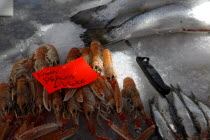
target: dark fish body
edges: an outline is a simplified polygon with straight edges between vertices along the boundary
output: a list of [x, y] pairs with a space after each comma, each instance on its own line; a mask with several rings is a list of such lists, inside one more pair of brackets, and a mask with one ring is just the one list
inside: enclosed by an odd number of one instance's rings
[[208, 128], [208, 137], [210, 137], [210, 108], [206, 105], [204, 104], [195, 97], [193, 93], [192, 96], [194, 98], [192, 98], [195, 103], [196, 103], [203, 113], [206, 119], [207, 124]]
[[195, 130], [193, 122], [192, 120], [187, 109], [184, 104], [175, 92], [172, 92], [173, 98], [174, 108], [175, 106], [177, 116], [178, 116], [180, 124], [181, 124], [184, 130], [184, 134], [186, 139], [190, 140], [199, 139], [199, 137], [198, 137], [196, 129]]
[[174, 121], [175, 120], [174, 115], [172, 112], [173, 112], [173, 111], [170, 104], [169, 103], [166, 97], [161, 96], [163, 95], [158, 95], [157, 99], [157, 103], [158, 109], [160, 113], [163, 117], [174, 134], [175, 135], [178, 137], [182, 137], [179, 135], [179, 131], [178, 131]]
[[[85, 10], [80, 12], [72, 17], [71, 16], [71, 21], [76, 22], [74, 23], [80, 24], [84, 27], [88, 29], [103, 28], [114, 20], [119, 18], [124, 17], [126, 18], [124, 18], [121, 19], [121, 23], [125, 22], [128, 19], [133, 16], [137, 14], [141, 14], [147, 11], [166, 5], [178, 2], [182, 2], [182, 0], [115, 0], [105, 5], [101, 6]], [[129, 18], [124, 16], [129, 14]], [[188, 0], [186, 1], [190, 1], [192, 0]]]
[[208, 129], [207, 122], [203, 113], [197, 105], [187, 96], [182, 92], [178, 93], [180, 94], [186, 106], [191, 113], [193, 119], [197, 128], [198, 128], [200, 132], [201, 138], [206, 139], [208, 138]]
[[[205, 17], [210, 11], [210, 2], [204, 2], [202, 3], [196, 3], [193, 5], [182, 3], [172, 4], [158, 8], [148, 12], [136, 16], [127, 21], [119, 26], [102, 29], [88, 30], [81, 36], [85, 43], [89, 43], [92, 40], [99, 40], [103, 45], [112, 44], [121, 41], [150, 35], [155, 34], [159, 34], [175, 32], [210, 32], [210, 22], [209, 18]], [[204, 11], [205, 8], [205, 13]]]
[[209, 127], [210, 130], [210, 111], [209, 107], [202, 103], [203, 102], [198, 102], [199, 107], [201, 108], [204, 113], [205, 117], [206, 116]]

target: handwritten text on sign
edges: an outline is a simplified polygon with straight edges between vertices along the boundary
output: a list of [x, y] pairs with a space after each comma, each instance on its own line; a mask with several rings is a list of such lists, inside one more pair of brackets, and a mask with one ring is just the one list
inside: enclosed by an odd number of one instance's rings
[[88, 84], [98, 78], [98, 74], [90, 67], [82, 57], [79, 58], [71, 62], [64, 65], [53, 67], [45, 68], [39, 71], [32, 74], [46, 89], [49, 92], [47, 93], [51, 93], [59, 89], [64, 88], [77, 88]]

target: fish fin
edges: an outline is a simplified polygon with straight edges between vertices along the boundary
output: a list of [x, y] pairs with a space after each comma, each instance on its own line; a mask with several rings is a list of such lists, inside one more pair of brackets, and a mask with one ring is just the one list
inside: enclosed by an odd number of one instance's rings
[[96, 12], [106, 8], [108, 6], [104, 5], [101, 5], [103, 6], [100, 6], [89, 9], [81, 11], [71, 17], [70, 18], [71, 21], [77, 24], [80, 24], [83, 28], [90, 29], [100, 28], [104, 28], [107, 23], [109, 23], [109, 19], [108, 21], [104, 20], [98, 20], [100, 19], [96, 17], [99, 16], [97, 17], [101, 16]]
[[174, 87], [171, 83], [170, 85], [171, 86], [171, 90], [175, 92], [176, 93], [178, 93], [183, 92], [179, 84], [178, 84], [175, 86]]
[[105, 26], [105, 28], [109, 27], [110, 24], [111, 26], [111, 23], [117, 18], [114, 18], [110, 20]]
[[150, 99], [149, 100], [149, 104], [151, 105], [155, 103], [155, 96]]
[[174, 92], [176, 91], [175, 87], [171, 84], [170, 85], [171, 91], [175, 91]]
[[104, 33], [105, 35], [109, 30], [113, 28], [114, 27], [108, 27], [110, 28], [95, 29], [88, 30], [86, 31], [81, 35], [80, 36], [83, 41], [85, 45], [89, 46], [89, 45], [92, 41], [93, 40], [98, 40], [102, 45], [106, 45], [110, 42], [104, 37]]
[[194, 103], [198, 104], [199, 101], [193, 92], [191, 90], [191, 96], [190, 94], [191, 99], [195, 102]]
[[155, 97], [154, 97], [150, 99], [149, 98], [149, 102], [150, 112], [151, 116], [153, 117], [152, 105], [154, 105], [155, 99]]
[[180, 92], [176, 90], [175, 94], [176, 92], [176, 94], [185, 106], [186, 106], [184, 99], [183, 100], [183, 95], [181, 95], [185, 93], [181, 92]]
[[183, 92], [179, 84], [177, 84], [177, 88], [176, 88], [178, 92]]

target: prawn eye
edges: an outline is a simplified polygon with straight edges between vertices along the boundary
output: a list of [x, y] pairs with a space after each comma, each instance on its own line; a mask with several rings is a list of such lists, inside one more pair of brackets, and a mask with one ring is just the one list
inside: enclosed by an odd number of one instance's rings
[[73, 109], [73, 113], [77, 112], [75, 111], [77, 110]]
[[89, 112], [88, 110], [87, 115], [90, 116], [90, 111]]
[[115, 109], [113, 110], [116, 110], [116, 106], [112, 107]]
[[8, 110], [8, 106], [7, 107], [6, 105], [5, 110]]
[[25, 103], [21, 106], [26, 107], [26, 103]]

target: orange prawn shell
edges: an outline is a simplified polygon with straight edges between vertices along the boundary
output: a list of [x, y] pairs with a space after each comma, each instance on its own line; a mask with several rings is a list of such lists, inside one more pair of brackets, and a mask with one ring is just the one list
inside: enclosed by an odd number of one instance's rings
[[112, 78], [116, 78], [116, 76], [113, 65], [112, 56], [111, 51], [107, 49], [106, 48], [103, 52], [104, 67], [104, 71], [107, 78], [112, 79]]
[[70, 49], [70, 50], [65, 61], [67, 63], [68, 63], [80, 57], [81, 55], [80, 50], [77, 48], [74, 48]]
[[136, 86], [132, 78], [128, 77], [126, 77], [123, 82], [123, 86], [125, 89], [131, 87], [136, 87]]
[[10, 84], [12, 85], [16, 85], [17, 81], [17, 79], [23, 76], [24, 78], [27, 74], [29, 76], [32, 72], [33, 71], [34, 63], [32, 59], [22, 58], [18, 60], [17, 60], [13, 66], [10, 76]]
[[90, 64], [90, 49], [86, 47], [84, 47], [83, 46], [82, 51], [81, 57], [83, 57], [85, 61], [89, 64]]
[[34, 55], [31, 56], [34, 58], [34, 67], [36, 71], [41, 70], [43, 68], [48, 67], [48, 65], [46, 61], [45, 60], [45, 56], [48, 50], [46, 46], [42, 46], [40, 47], [35, 51]]
[[[11, 97], [10, 90], [9, 86], [5, 83], [1, 83], [0, 86], [0, 108], [2, 112], [3, 114], [3, 112], [2, 108], [6, 108], [9, 107], [9, 110], [12, 106], [12, 101]], [[5, 113], [4, 115], [6, 115]]]

